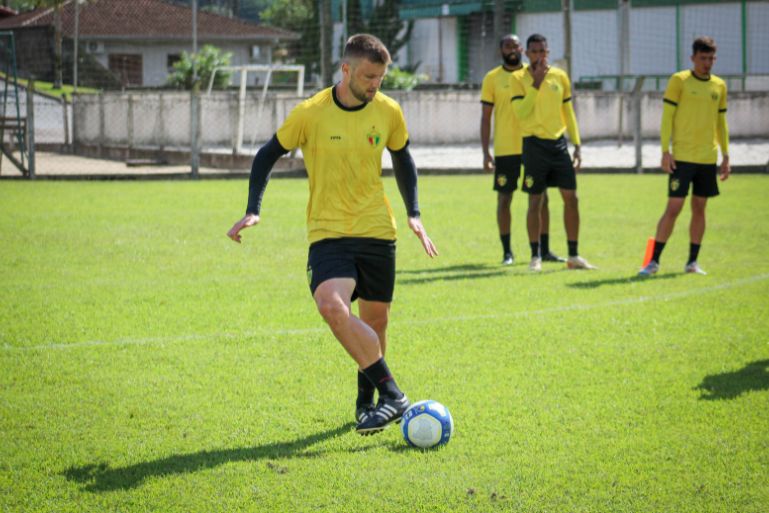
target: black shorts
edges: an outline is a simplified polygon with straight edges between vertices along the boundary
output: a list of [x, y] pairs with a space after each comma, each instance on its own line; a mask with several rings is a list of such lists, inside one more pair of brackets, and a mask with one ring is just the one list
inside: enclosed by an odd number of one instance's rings
[[688, 195], [690, 182], [692, 185], [692, 194], [696, 196], [705, 197], [713, 197], [719, 195], [716, 164], [703, 164], [675, 161], [676, 169], [669, 175], [668, 192], [668, 197], [685, 197]]
[[493, 190], [504, 193], [511, 193], [518, 188], [518, 180], [520, 176], [521, 166], [521, 155], [508, 155], [495, 157], [494, 183]]
[[576, 190], [576, 175], [571, 158], [568, 151], [568, 145], [564, 136], [556, 140], [543, 139], [532, 136], [523, 138], [523, 145], [522, 162], [525, 170], [522, 191], [532, 194], [541, 194], [549, 187], [557, 187], [568, 190]]
[[358, 297], [371, 301], [392, 302], [395, 278], [395, 241], [390, 241], [371, 238], [351, 238], [324, 239], [311, 244], [309, 249], [307, 269], [309, 285], [312, 295], [321, 283], [332, 278], [351, 278], [355, 280], [356, 286], [351, 301]]

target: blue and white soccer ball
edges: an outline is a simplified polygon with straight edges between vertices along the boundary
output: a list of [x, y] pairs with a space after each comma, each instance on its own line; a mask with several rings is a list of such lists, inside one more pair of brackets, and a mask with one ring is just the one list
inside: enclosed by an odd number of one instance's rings
[[453, 433], [454, 425], [452, 417], [448, 409], [439, 402], [432, 400], [425, 400], [413, 404], [404, 414], [402, 418], [402, 429], [403, 437], [409, 445], [421, 448], [430, 448], [448, 443]]

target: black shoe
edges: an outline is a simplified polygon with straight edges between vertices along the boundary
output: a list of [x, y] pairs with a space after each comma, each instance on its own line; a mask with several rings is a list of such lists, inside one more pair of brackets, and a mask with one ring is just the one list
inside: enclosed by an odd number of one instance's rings
[[391, 424], [400, 422], [403, 415], [410, 405], [408, 398], [404, 394], [400, 399], [380, 398], [376, 406], [369, 414], [367, 418], [357, 424], [356, 431], [360, 434], [365, 436], [377, 433], [381, 431]]
[[355, 413], [355, 419], [358, 424], [365, 422], [370, 416], [373, 412], [376, 406], [372, 403], [369, 403], [356, 408]]
[[545, 262], [566, 262], [566, 259], [562, 257], [558, 256], [551, 252], [548, 252], [548, 253], [542, 256], [542, 261]]

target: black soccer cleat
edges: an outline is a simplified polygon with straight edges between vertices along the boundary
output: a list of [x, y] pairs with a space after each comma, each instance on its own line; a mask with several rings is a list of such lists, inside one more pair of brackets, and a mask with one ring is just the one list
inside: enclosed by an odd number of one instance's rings
[[410, 406], [410, 402], [404, 394], [400, 399], [380, 398], [375, 408], [368, 413], [368, 417], [357, 424], [356, 431], [361, 435], [365, 436], [377, 433], [381, 431], [391, 424], [400, 422], [403, 415]]
[[371, 415], [375, 409], [375, 405], [373, 403], [369, 403], [356, 408], [355, 413], [355, 419], [358, 424], [365, 422]]
[[549, 252], [542, 256], [542, 261], [545, 262], [566, 262], [566, 259], [555, 254], [551, 252]]

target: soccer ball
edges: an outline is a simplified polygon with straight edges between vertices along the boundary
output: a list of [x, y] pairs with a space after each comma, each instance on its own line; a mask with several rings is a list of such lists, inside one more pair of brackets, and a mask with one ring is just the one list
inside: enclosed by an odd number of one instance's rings
[[402, 418], [402, 431], [404, 439], [409, 445], [421, 448], [430, 448], [448, 443], [454, 430], [454, 425], [452, 417], [448, 409], [439, 402], [432, 400], [425, 400], [413, 404], [404, 414]]

